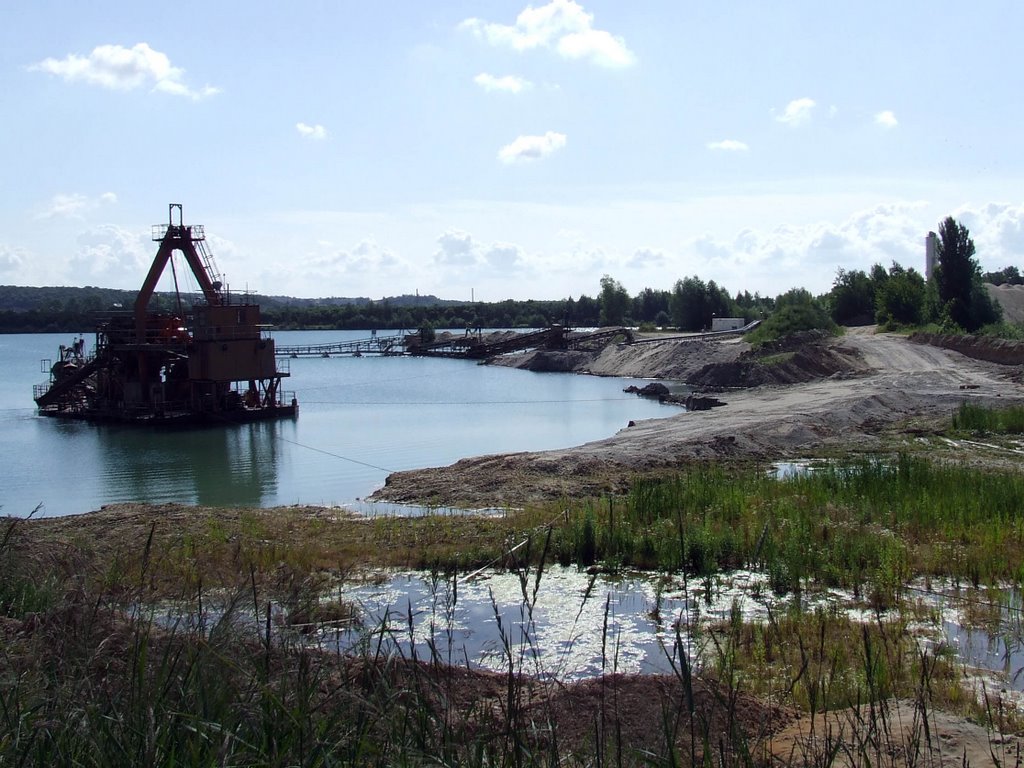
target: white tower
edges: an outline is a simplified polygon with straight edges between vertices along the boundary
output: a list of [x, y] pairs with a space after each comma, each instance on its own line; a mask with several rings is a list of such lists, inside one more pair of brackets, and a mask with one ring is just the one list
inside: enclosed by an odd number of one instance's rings
[[926, 248], [925, 255], [925, 276], [926, 280], [931, 280], [937, 261], [938, 237], [935, 232], [931, 231], [927, 234], [925, 241]]

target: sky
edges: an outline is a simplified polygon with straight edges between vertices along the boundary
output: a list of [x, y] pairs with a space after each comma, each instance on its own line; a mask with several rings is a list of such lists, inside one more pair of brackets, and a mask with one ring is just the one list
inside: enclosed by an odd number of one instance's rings
[[1013, 0], [879, 2], [630, 0], [466, 1], [181, 2], [8, 0], [0, 37], [0, 284], [139, 288], [155, 252], [151, 226], [168, 221], [168, 203], [183, 204], [185, 224], [204, 224], [209, 248], [232, 290], [305, 297], [429, 294], [456, 300], [553, 299], [598, 294], [602, 275], [614, 277], [632, 294], [695, 275], [729, 289], [773, 296], [795, 286], [825, 293], [841, 270], [897, 263], [923, 271], [925, 234], [950, 214], [970, 228], [983, 270], [1024, 262], [1024, 56], [1019, 40], [1024, 4]]

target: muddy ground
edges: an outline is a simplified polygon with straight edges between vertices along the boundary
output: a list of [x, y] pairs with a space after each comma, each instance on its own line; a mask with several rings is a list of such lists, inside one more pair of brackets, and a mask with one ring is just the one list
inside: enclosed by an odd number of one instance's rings
[[[454, 506], [523, 505], [529, 502], [626, 489], [633, 477], [682, 466], [695, 460], [742, 459], [765, 461], [811, 457], [838, 450], [871, 451], [898, 444], [947, 421], [951, 413], [965, 400], [989, 404], [1024, 402], [1024, 387], [1019, 383], [1020, 367], [977, 360], [959, 353], [867, 327], [851, 329], [840, 338], [811, 340], [794, 348], [781, 347], [753, 355], [744, 341], [670, 340], [634, 345], [612, 345], [585, 361], [576, 359], [574, 371], [690, 381], [713, 390], [726, 406], [702, 412], [682, 412], [667, 418], [636, 421], [609, 438], [568, 449], [466, 458], [450, 466], [395, 473], [373, 499]], [[506, 363], [531, 367], [526, 356]]]

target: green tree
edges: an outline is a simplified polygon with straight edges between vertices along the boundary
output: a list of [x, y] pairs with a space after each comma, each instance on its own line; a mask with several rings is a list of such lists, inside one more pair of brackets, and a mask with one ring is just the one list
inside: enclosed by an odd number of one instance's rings
[[713, 317], [730, 317], [739, 314], [739, 308], [724, 288], [718, 286], [714, 280], [709, 280], [706, 287], [704, 327], [711, 328]]
[[630, 297], [625, 288], [616, 280], [608, 275], [604, 275], [600, 281], [601, 288], [600, 299], [600, 325], [606, 326], [624, 325], [627, 311], [630, 304]]
[[1024, 276], [1021, 275], [1017, 267], [1012, 265], [994, 272], [988, 272], [983, 275], [983, 282], [999, 285], [1005, 284], [1016, 285], [1024, 284]]
[[633, 299], [632, 318], [638, 322], [656, 322], [656, 318], [660, 313], [668, 313], [670, 295], [668, 291], [645, 288]]
[[1001, 312], [989, 297], [982, 283], [980, 268], [975, 257], [975, 246], [967, 227], [948, 216], [940, 225], [938, 234], [937, 261], [934, 276], [937, 301], [937, 319], [943, 322], [947, 321], [969, 332], [973, 332], [984, 325], [1000, 321]]
[[576, 301], [576, 305], [572, 319], [572, 324], [577, 327], [588, 327], [600, 325], [600, 310], [599, 301], [584, 294]]
[[699, 277], [695, 276], [676, 281], [670, 299], [670, 311], [673, 323], [678, 329], [686, 331], [698, 331], [704, 329], [704, 305], [707, 286]]
[[876, 305], [876, 321], [884, 325], [919, 325], [923, 320], [926, 301], [926, 285], [923, 276], [912, 268], [906, 269], [894, 262], [884, 280], [875, 289]]
[[686, 331], [699, 331], [711, 328], [713, 317], [725, 317], [739, 314], [739, 307], [726, 290], [720, 287], [712, 280], [706, 283], [696, 276], [677, 281], [669, 298], [669, 307], [673, 323], [678, 329]]
[[[875, 302], [876, 282], [862, 270], [849, 271], [839, 268], [829, 296], [829, 306], [832, 319], [840, 325], [867, 325], [873, 321], [875, 314]], [[882, 275], [886, 275], [884, 269], [880, 268]]]

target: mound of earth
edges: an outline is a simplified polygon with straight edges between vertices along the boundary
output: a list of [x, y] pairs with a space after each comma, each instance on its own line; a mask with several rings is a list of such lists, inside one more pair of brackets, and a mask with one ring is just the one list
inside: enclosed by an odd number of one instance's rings
[[1024, 343], [1020, 342], [984, 336], [969, 336], [945, 334], [915, 333], [910, 336], [910, 340], [916, 343], [927, 344], [953, 350], [972, 358], [1012, 366], [1024, 365]]
[[902, 767], [919, 766], [925, 768], [944, 766], [1000, 766], [1019, 765], [1024, 749], [1024, 739], [1017, 735], [997, 732], [958, 716], [928, 708], [909, 700], [889, 700], [872, 705], [803, 716], [773, 735], [767, 747], [770, 765], [783, 766], [805, 765], [810, 766], [827, 765], [843, 768], [868, 765]]
[[670, 379], [682, 381], [709, 364], [733, 361], [750, 348], [748, 344], [737, 338], [713, 340], [697, 336], [667, 338], [649, 337], [637, 343], [606, 343], [592, 349], [577, 349], [561, 351], [537, 350], [525, 353], [501, 356], [488, 362], [492, 364], [540, 372], [568, 372], [617, 377]]
[[562, 749], [582, 754], [593, 754], [595, 743], [603, 742], [606, 748], [621, 755], [625, 764], [634, 764], [638, 758], [670, 755], [685, 756], [684, 764], [701, 765], [705, 743], [714, 750], [714, 763], [724, 758], [728, 765], [737, 758], [736, 748], [740, 743], [756, 759], [770, 756], [769, 741], [774, 734], [793, 725], [797, 720], [796, 712], [788, 708], [769, 704], [749, 695], [737, 694], [732, 698], [716, 684], [694, 678], [690, 694], [693, 702], [692, 715], [687, 702], [687, 693], [681, 680], [674, 676], [617, 674], [550, 687], [545, 695], [528, 707], [527, 717], [534, 723], [551, 723]]
[[685, 383], [702, 388], [734, 388], [801, 383], [829, 377], [857, 375], [865, 370], [863, 360], [856, 349], [835, 342], [824, 334], [809, 332], [794, 335], [743, 353], [734, 361], [708, 364], [688, 377]]
[[1000, 305], [1003, 311], [1003, 318], [1006, 323], [1019, 324], [1024, 323], [1024, 286], [1018, 285], [1003, 284], [998, 286], [986, 283], [985, 287], [990, 297]]

